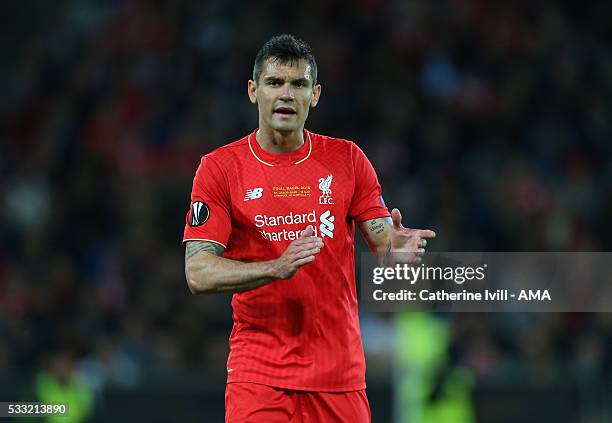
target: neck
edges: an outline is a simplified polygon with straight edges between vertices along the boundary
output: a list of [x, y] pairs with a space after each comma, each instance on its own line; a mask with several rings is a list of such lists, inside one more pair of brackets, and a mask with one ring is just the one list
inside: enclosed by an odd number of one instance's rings
[[304, 133], [302, 128], [296, 131], [279, 131], [269, 128], [264, 129], [260, 127], [256, 134], [256, 139], [261, 148], [265, 151], [276, 154], [292, 152], [299, 149], [304, 143]]

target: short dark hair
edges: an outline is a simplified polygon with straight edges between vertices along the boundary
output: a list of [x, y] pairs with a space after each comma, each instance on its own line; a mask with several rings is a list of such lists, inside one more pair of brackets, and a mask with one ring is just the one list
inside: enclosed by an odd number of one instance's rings
[[317, 65], [313, 54], [310, 45], [290, 34], [281, 34], [273, 37], [266, 42], [261, 48], [257, 54], [254, 65], [253, 74], [253, 80], [258, 84], [262, 71], [263, 62], [269, 58], [273, 58], [283, 64], [292, 64], [302, 59], [306, 60], [311, 67], [313, 82], [313, 87], [317, 81]]

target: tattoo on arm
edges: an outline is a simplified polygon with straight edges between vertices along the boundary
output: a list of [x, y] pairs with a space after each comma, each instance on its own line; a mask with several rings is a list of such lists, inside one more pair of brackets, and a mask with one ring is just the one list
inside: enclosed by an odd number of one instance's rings
[[390, 218], [375, 218], [377, 219], [372, 219], [367, 222], [368, 224], [368, 230], [373, 233], [377, 235], [381, 234], [384, 231], [385, 225], [391, 224]]
[[366, 227], [369, 235], [375, 236], [378, 241], [376, 242], [385, 242], [385, 245], [380, 246], [377, 253], [380, 261], [382, 265], [390, 265], [392, 262], [391, 246], [391, 242], [390, 238], [383, 241], [380, 237], [384, 232], [387, 227], [391, 227], [393, 225], [392, 221], [390, 217], [380, 218], [372, 219], [368, 221]]
[[207, 252], [212, 253], [218, 256], [222, 255], [225, 249], [220, 245], [216, 243], [204, 241], [188, 241], [186, 245], [185, 258], [186, 262], [194, 256], [202, 252]]

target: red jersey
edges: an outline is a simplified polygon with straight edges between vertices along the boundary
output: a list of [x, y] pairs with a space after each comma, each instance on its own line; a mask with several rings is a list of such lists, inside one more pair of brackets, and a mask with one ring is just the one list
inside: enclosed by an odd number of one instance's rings
[[354, 260], [354, 227], [357, 222], [390, 215], [382, 200], [380, 186], [373, 168], [361, 149], [349, 141], [318, 135], [304, 130], [304, 146], [293, 152], [276, 155], [262, 150], [255, 138], [255, 132], [204, 156], [195, 175], [183, 241], [212, 241], [225, 247], [224, 257], [247, 262], [277, 259], [292, 241], [298, 238], [302, 230], [311, 224], [325, 244], [313, 262], [301, 267], [292, 279], [275, 281], [250, 291], [234, 294], [232, 300], [234, 325], [230, 337], [230, 353], [227, 364], [228, 382], [251, 382], [289, 389], [324, 392], [361, 390], [365, 388], [365, 360], [360, 334]]

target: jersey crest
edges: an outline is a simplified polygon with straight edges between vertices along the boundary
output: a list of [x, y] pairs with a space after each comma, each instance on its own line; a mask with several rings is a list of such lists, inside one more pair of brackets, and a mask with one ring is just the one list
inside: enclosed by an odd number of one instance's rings
[[333, 202], [331, 186], [333, 176], [331, 174], [324, 178], [319, 178], [319, 188], [323, 194], [319, 198], [319, 204], [334, 204]]

